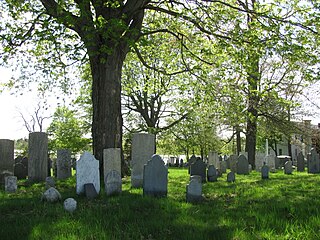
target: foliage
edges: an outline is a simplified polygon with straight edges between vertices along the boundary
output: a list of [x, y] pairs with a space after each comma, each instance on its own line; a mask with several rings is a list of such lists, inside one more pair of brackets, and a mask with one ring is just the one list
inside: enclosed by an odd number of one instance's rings
[[16, 156], [27, 157], [28, 153], [28, 139], [24, 138], [20, 138], [20, 139], [15, 140], [15, 146]]

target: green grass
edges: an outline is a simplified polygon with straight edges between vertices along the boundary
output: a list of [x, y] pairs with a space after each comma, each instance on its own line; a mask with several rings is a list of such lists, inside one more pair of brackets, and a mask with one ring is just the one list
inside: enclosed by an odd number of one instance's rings
[[246, 176], [237, 175], [235, 183], [226, 183], [226, 174], [216, 182], [203, 184], [203, 193], [205, 197], [203, 202], [195, 204], [185, 203], [185, 192], [189, 177], [186, 169], [170, 169], [169, 172], [168, 194], [167, 198], [142, 197], [142, 189], [130, 189], [130, 178], [123, 179], [123, 192], [120, 196], [107, 197], [102, 190], [100, 196], [96, 199], [89, 201], [84, 197], [75, 195], [75, 178], [57, 182], [57, 188], [62, 195], [63, 200], [69, 197], [75, 198], [78, 203], [78, 208], [74, 213], [70, 214], [63, 209], [63, 201], [52, 204], [40, 201], [41, 195], [45, 189], [45, 184], [36, 184], [29, 186], [23, 181], [19, 182], [18, 192], [11, 194], [5, 193], [1, 188], [0, 195], [0, 239], [122, 239], [136, 239], [140, 240], [153, 239], [278, 239], [320, 239], [320, 175], [294, 172], [294, 175], [284, 175], [283, 172], [270, 173], [270, 180], [261, 180], [260, 173], [254, 172]]

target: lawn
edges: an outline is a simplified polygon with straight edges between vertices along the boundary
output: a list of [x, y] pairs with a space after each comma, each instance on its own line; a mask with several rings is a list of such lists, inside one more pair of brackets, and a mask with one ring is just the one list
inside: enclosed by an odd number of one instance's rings
[[[23, 181], [19, 181], [18, 192], [11, 194], [5, 193], [1, 188], [0, 195], [0, 239], [117, 239], [121, 240], [128, 239], [162, 239], [291, 239], [320, 239], [320, 175], [316, 175], [295, 172], [291, 175], [284, 175], [282, 171], [270, 174], [270, 180], [261, 180], [260, 173], [254, 172], [245, 176], [236, 175], [236, 183], [230, 183], [226, 182], [226, 174], [216, 182], [206, 183], [203, 186], [204, 201], [196, 204], [186, 203], [185, 198], [186, 186], [189, 178], [187, 169], [178, 169], [170, 168], [168, 176], [168, 197], [160, 199], [142, 196], [142, 189], [130, 189], [130, 177], [123, 179], [123, 191], [121, 195], [108, 197], [103, 193], [103, 186], [99, 198], [92, 200], [88, 200], [83, 196], [77, 196], [75, 192], [75, 177], [65, 181], [57, 181], [56, 187], [60, 192], [63, 198], [61, 202], [52, 204], [41, 201], [41, 195], [45, 190], [45, 184], [36, 184], [29, 186]], [[67, 213], [63, 207], [63, 200], [70, 197], [77, 199], [78, 207], [74, 213]]]

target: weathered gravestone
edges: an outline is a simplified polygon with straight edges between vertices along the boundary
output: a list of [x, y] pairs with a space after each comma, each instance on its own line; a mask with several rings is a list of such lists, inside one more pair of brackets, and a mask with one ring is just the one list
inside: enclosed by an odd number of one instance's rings
[[320, 173], [320, 162], [319, 155], [313, 147], [308, 155], [307, 153], [307, 159], [308, 173]]
[[121, 168], [121, 149], [119, 148], [107, 148], [109, 149], [104, 149], [103, 153], [104, 163], [104, 174], [105, 192], [109, 195], [120, 193], [121, 193], [122, 189]]
[[230, 155], [230, 157], [228, 158], [230, 169], [232, 172], [237, 172], [237, 157], [238, 159], [237, 155]]
[[151, 159], [145, 164], [144, 169], [143, 190], [143, 194], [158, 197], [163, 197], [167, 196], [168, 176], [168, 170], [164, 162], [159, 155], [153, 155]]
[[300, 172], [304, 172], [305, 170], [305, 162], [304, 157], [302, 153], [303, 152], [299, 152], [298, 156], [297, 157], [297, 171]]
[[280, 161], [278, 157], [276, 155], [274, 159], [275, 163], [275, 169], [279, 169], [280, 167]]
[[263, 167], [265, 160], [265, 153], [257, 152], [256, 151], [255, 158], [255, 166], [257, 171], [261, 171], [262, 166]]
[[227, 169], [227, 162], [225, 161], [220, 161], [220, 169], [221, 173], [226, 173]]
[[34, 132], [29, 134], [28, 149], [28, 155], [29, 153], [28, 162], [28, 179], [33, 182], [41, 181], [45, 181], [46, 178], [48, 174], [48, 137], [46, 133], [42, 132]]
[[100, 191], [100, 184], [99, 165], [99, 161], [95, 159], [93, 155], [92, 154], [88, 152], [84, 152], [80, 158], [80, 159], [76, 161], [76, 193], [78, 194], [85, 193], [84, 185], [90, 183], [94, 184], [93, 185], [98, 195]]
[[77, 207], [77, 201], [75, 199], [71, 198], [67, 198], [64, 202], [64, 209], [69, 212], [71, 213], [75, 211]]
[[265, 164], [264, 164], [261, 169], [261, 178], [264, 179], [269, 179], [269, 167]]
[[219, 160], [219, 156], [217, 152], [209, 152], [208, 155], [208, 165], [213, 165], [219, 168], [220, 167]]
[[190, 169], [191, 165], [197, 161], [199, 159], [194, 155], [192, 155], [188, 160], [188, 172], [190, 175]]
[[265, 158], [266, 165], [268, 165], [269, 169], [271, 172], [275, 172], [276, 170], [276, 156], [272, 153], [267, 156]]
[[98, 196], [98, 192], [97, 192], [95, 187], [93, 183], [87, 183], [85, 184], [84, 185], [84, 192], [87, 199], [93, 199], [97, 197]]
[[15, 176], [6, 176], [5, 179], [5, 190], [6, 192], [10, 192], [11, 193], [16, 192], [17, 188], [17, 177]]
[[193, 176], [191, 175], [196, 175], [201, 176], [202, 180], [202, 182], [206, 182], [206, 165], [199, 157], [192, 165], [191, 163], [190, 170], [190, 175]]
[[152, 156], [155, 152], [155, 135], [151, 134], [141, 133], [134, 133], [132, 139], [132, 153], [131, 168], [132, 166], [131, 175], [131, 183], [132, 187], [137, 188], [142, 187], [143, 185], [143, 176], [144, 166], [147, 162], [147, 161], [151, 159]]
[[28, 174], [28, 159], [25, 157], [18, 157], [15, 159], [14, 170], [14, 174], [17, 178], [18, 180], [22, 179], [26, 179], [26, 178]]
[[43, 193], [42, 197], [42, 201], [45, 201], [53, 203], [58, 201], [61, 200], [61, 195], [58, 190], [53, 187], [52, 187], [48, 189]]
[[57, 179], [65, 179], [71, 177], [71, 151], [68, 149], [61, 149], [57, 150], [57, 158], [56, 162], [57, 168]]
[[46, 177], [46, 181], [45, 179], [46, 184], [46, 188], [49, 189], [51, 187], [55, 187], [55, 182], [54, 178], [50, 176], [51, 177]]
[[249, 174], [249, 165], [248, 160], [245, 156], [241, 154], [242, 155], [239, 155], [238, 159], [236, 164], [237, 174], [244, 175]]
[[230, 171], [227, 175], [227, 182], [235, 182], [235, 173], [231, 171], [231, 173]]
[[217, 181], [218, 177], [218, 173], [217, 170], [214, 165], [209, 165], [207, 172], [208, 183], [209, 182], [213, 182]]
[[292, 174], [293, 170], [293, 166], [292, 161], [287, 161], [286, 163], [285, 161], [284, 168], [284, 173], [287, 174]]
[[186, 201], [191, 203], [196, 202], [198, 202], [202, 200], [202, 184], [198, 179], [192, 178], [186, 188]]
[[5, 182], [5, 177], [14, 175], [14, 141], [6, 139], [0, 139], [0, 185], [4, 184]]

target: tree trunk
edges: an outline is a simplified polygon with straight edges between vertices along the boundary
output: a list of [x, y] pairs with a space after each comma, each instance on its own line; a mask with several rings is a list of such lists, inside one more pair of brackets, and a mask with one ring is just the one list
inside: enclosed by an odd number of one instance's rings
[[252, 167], [252, 169], [255, 169], [255, 162], [256, 144], [256, 140], [257, 124], [256, 119], [252, 120], [250, 118], [247, 122], [247, 126], [246, 143], [246, 151], [248, 154], [248, 160]]
[[237, 126], [235, 127], [236, 131], [236, 143], [237, 151], [237, 155], [239, 155], [242, 150], [241, 149], [241, 139], [239, 126]]

